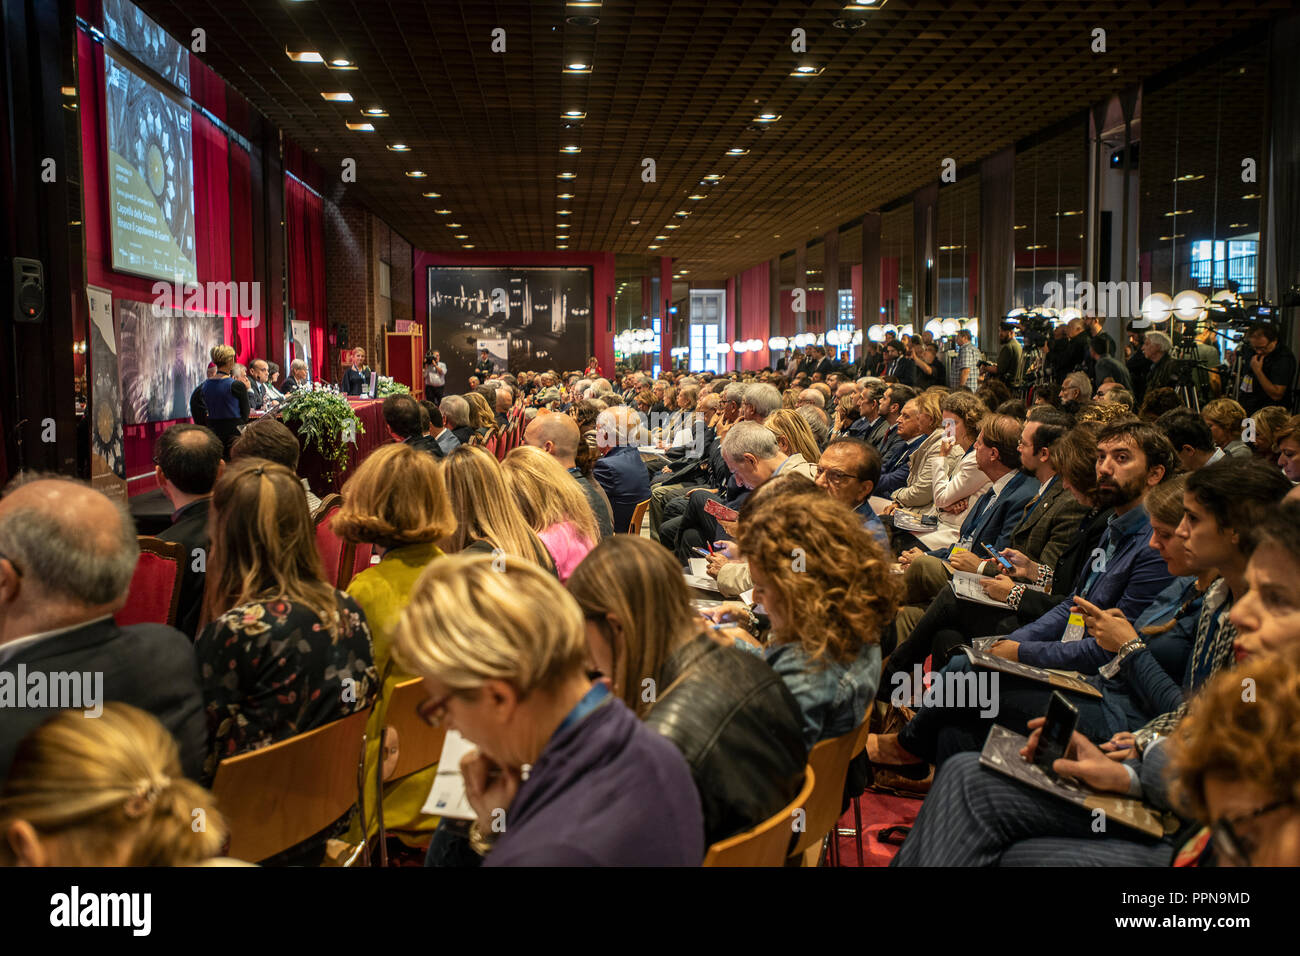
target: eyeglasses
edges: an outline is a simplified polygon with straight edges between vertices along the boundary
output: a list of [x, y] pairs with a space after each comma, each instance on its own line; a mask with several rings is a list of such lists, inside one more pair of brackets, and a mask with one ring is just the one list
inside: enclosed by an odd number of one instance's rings
[[16, 575], [19, 577], [23, 577], [23, 571], [15, 561], [10, 557], [2, 552], [0, 552], [0, 560], [8, 560]]
[[1216, 851], [1233, 864], [1243, 866], [1252, 866], [1252, 858], [1259, 848], [1254, 841], [1239, 834], [1236, 828], [1247, 822], [1296, 803], [1295, 798], [1284, 798], [1250, 812], [1231, 818], [1223, 818], [1214, 823], [1212, 830], [1212, 840]]
[[455, 690], [438, 699], [428, 698], [417, 707], [417, 714], [431, 727], [437, 728], [441, 726], [447, 715], [447, 706], [450, 700], [457, 694]]
[[825, 475], [829, 483], [837, 484], [850, 479], [856, 479], [857, 476], [840, 470], [828, 468], [824, 469], [819, 466], [814, 467], [815, 476], [818, 477]]

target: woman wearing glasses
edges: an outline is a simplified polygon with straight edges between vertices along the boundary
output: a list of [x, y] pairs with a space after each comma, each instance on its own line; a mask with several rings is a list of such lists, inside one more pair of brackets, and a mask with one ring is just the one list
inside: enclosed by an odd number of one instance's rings
[[432, 562], [422, 575], [398, 626], [394, 657], [400, 665], [423, 678], [429, 697], [419, 710], [427, 722], [457, 731], [477, 748], [460, 761], [467, 798], [476, 815], [469, 839], [487, 866], [696, 866], [704, 856], [704, 824], [700, 801], [687, 763], [675, 745], [642, 723], [604, 684], [593, 684], [587, 675], [588, 650], [583, 612], [554, 576], [525, 561], [488, 555], [458, 555]]

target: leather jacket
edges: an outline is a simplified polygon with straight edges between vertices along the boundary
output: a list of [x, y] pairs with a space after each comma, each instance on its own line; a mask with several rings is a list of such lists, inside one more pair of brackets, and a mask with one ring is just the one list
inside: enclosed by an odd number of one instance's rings
[[752, 827], [781, 810], [799, 793], [808, 752], [802, 736], [800, 708], [780, 676], [759, 656], [723, 646], [701, 634], [670, 656], [657, 680], [659, 698], [644, 721], [675, 744], [687, 760], [701, 798], [708, 845]]

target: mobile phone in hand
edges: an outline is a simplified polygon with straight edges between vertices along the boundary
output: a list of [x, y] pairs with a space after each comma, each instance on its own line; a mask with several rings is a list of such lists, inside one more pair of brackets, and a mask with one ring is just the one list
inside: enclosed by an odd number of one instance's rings
[[1014, 568], [1013, 564], [985, 542], [982, 546], [989, 556], [996, 560], [1001, 567], [1007, 572], [1011, 572]]
[[1046, 721], [1041, 730], [1032, 762], [1050, 771], [1053, 763], [1066, 755], [1069, 743], [1077, 723], [1078, 710], [1057, 690], [1052, 695], [1046, 716]]

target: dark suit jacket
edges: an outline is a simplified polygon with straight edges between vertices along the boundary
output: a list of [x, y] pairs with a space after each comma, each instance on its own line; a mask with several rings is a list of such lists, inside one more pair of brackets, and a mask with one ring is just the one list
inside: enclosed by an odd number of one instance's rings
[[[16, 648], [10, 656], [5, 657], [5, 645], [0, 645], [0, 671], [16, 675], [21, 663], [29, 679], [35, 671], [102, 674], [102, 702], [121, 701], [153, 714], [177, 739], [183, 771], [191, 779], [199, 780], [207, 750], [207, 727], [197, 663], [191, 640], [175, 629], [157, 623], [120, 627], [110, 618]], [[8, 774], [17, 746], [28, 733], [58, 711], [54, 708], [8, 707], [0, 724], [0, 782]]]
[[[1029, 502], [1023, 508], [1028, 513], [1012, 531], [1008, 546], [1029, 556], [1038, 563], [1054, 567], [1073, 538], [1078, 534], [1080, 523], [1089, 510], [1087, 506], [1079, 503], [1064, 487], [1058, 475], [1050, 484], [1041, 499], [1031, 513]], [[986, 573], [997, 574], [994, 568], [987, 568]], [[1029, 477], [1031, 485], [1035, 479]]]
[[444, 453], [441, 447], [432, 436], [421, 435], [408, 438], [404, 443], [417, 450], [428, 452], [436, 458], [440, 458], [444, 457]]
[[597, 524], [599, 533], [602, 539], [613, 533], [613, 513], [611, 504], [603, 489], [581, 473], [580, 469], [576, 468], [568, 469], [570, 475], [575, 478], [593, 511]]
[[[994, 501], [981, 513], [977, 513], [979, 502], [972, 506], [961, 528], [961, 538], [973, 534], [972, 550], [980, 559], [987, 556], [981, 545], [986, 544], [998, 551], [1007, 547], [1013, 530], [1023, 513], [1025, 506], [1037, 491], [1037, 484], [1034, 479], [1022, 472], [1017, 472], [1007, 483]], [[946, 557], [951, 549], [940, 549], [936, 556]]]
[[[163, 541], [179, 543], [184, 549], [181, 559], [184, 569], [181, 581], [176, 623], [176, 627], [193, 639], [197, 634], [205, 583], [205, 571], [195, 571], [196, 562], [201, 569], [206, 567], [208, 545], [208, 524], [211, 498], [204, 497], [186, 506], [173, 516], [173, 524], [157, 536]], [[197, 560], [196, 550], [201, 552], [201, 561]]]
[[474, 430], [471, 426], [465, 425], [450, 429], [460, 442], [463, 445], [469, 444], [474, 434]]
[[614, 448], [594, 463], [591, 476], [605, 491], [613, 508], [614, 531], [618, 533], [626, 532], [636, 505], [650, 498], [649, 476], [648, 471], [636, 447], [623, 444]]

